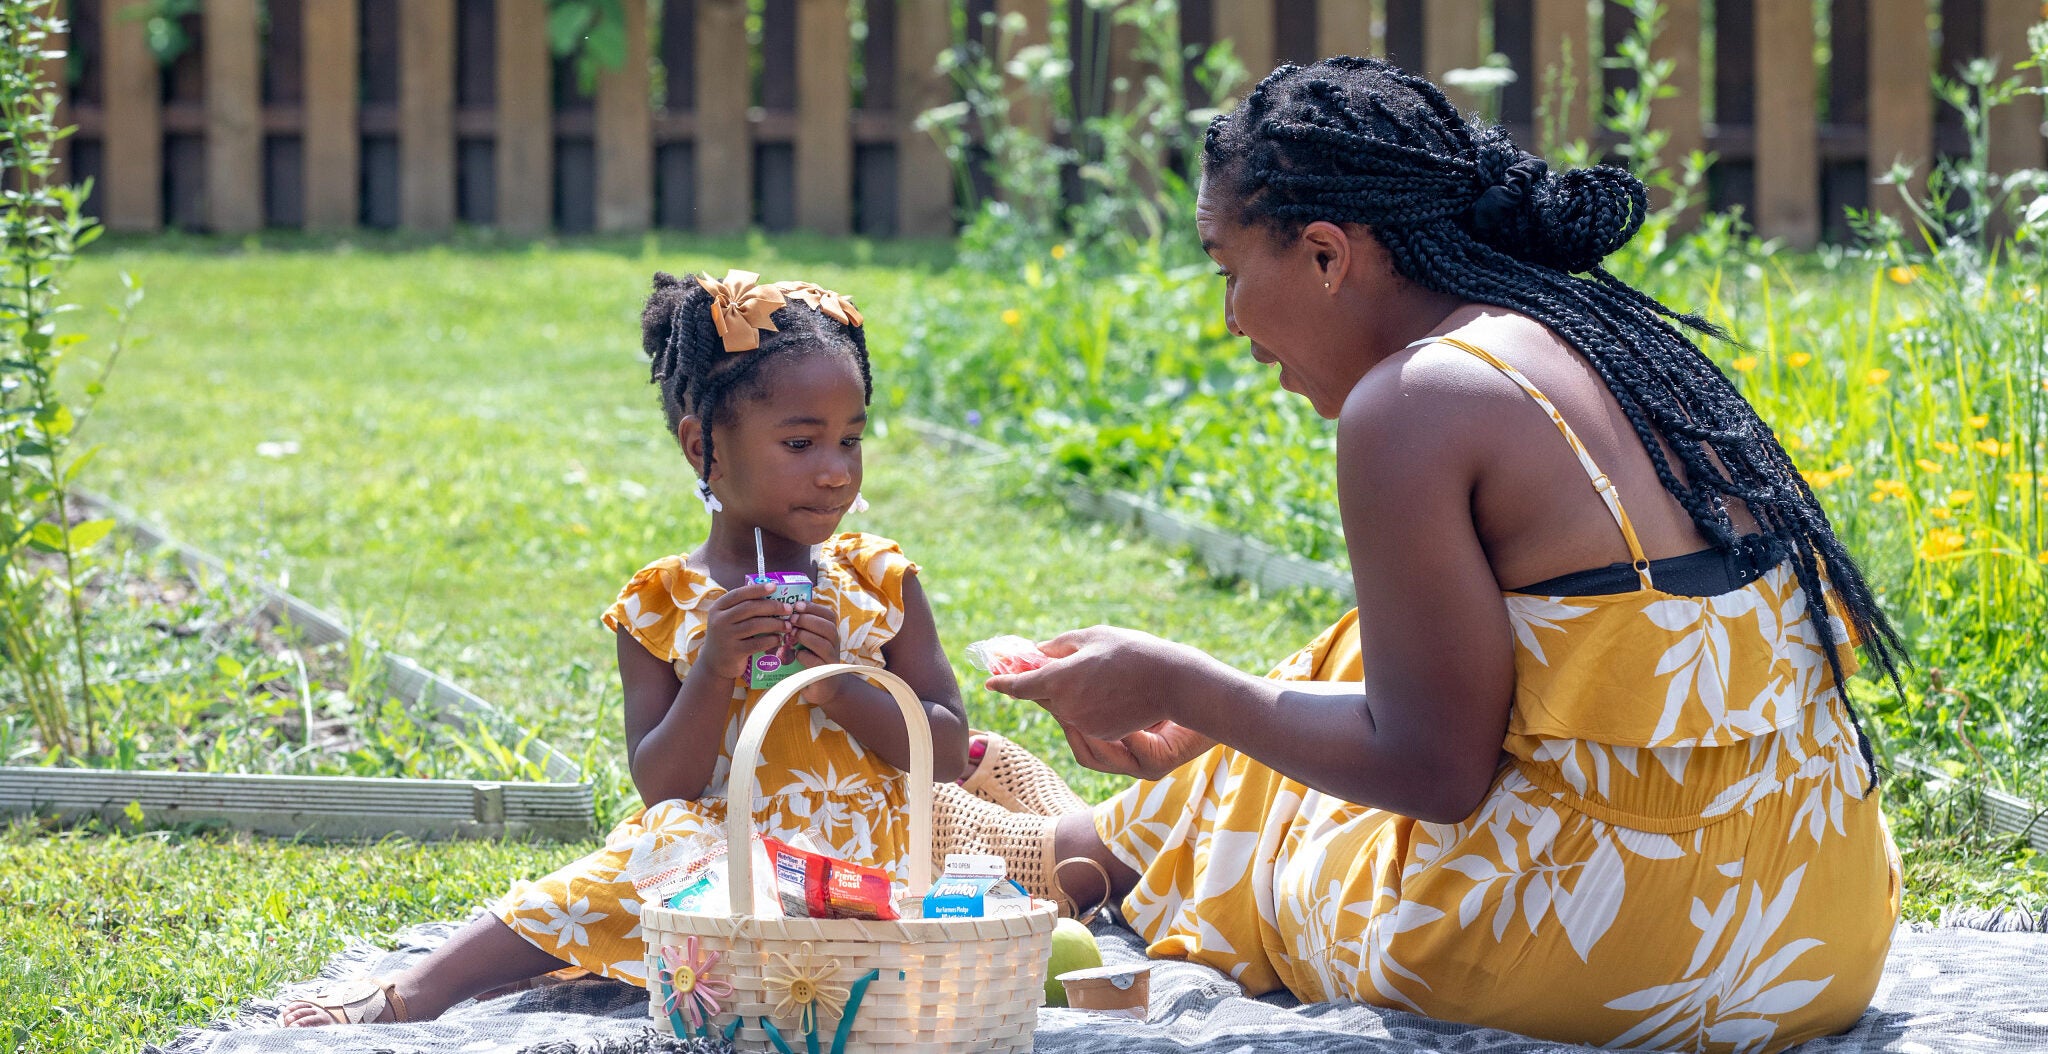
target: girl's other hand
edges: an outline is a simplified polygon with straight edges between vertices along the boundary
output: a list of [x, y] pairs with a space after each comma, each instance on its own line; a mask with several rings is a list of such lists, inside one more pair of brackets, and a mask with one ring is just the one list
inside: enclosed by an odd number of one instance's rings
[[1200, 756], [1216, 745], [1215, 740], [1171, 721], [1163, 721], [1117, 740], [1104, 740], [1086, 736], [1063, 725], [1070, 747], [1077, 761], [1088, 769], [1150, 781], [1157, 780]]
[[[838, 624], [829, 608], [808, 602], [798, 602], [790, 620], [791, 642], [797, 648], [793, 661], [806, 668], [841, 662]], [[815, 703], [837, 697], [839, 689], [850, 683], [848, 678], [834, 678], [806, 690]]]
[[1180, 686], [1198, 683], [1201, 666], [1215, 662], [1200, 651], [1138, 631], [1105, 626], [1067, 632], [1039, 646], [1052, 660], [1034, 671], [989, 677], [984, 684], [990, 690], [1039, 704], [1071, 732], [1098, 741], [1115, 741], [1179, 717], [1170, 710], [1189, 695]]
[[708, 608], [705, 638], [697, 663], [718, 677], [736, 679], [746, 673], [752, 654], [776, 649], [781, 643], [788, 628], [791, 605], [768, 599], [772, 586], [754, 583], [724, 593], [713, 601]]

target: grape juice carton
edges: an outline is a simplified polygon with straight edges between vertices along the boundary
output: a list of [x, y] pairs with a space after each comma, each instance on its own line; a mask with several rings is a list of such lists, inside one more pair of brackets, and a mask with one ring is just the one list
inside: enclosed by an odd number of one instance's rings
[[[748, 685], [752, 689], [770, 688], [801, 668], [794, 660], [794, 645], [755, 654], [749, 662]], [[748, 584], [768, 584], [771, 588], [770, 599], [789, 604], [812, 601], [815, 587], [808, 576], [794, 572], [770, 572], [748, 575]]]

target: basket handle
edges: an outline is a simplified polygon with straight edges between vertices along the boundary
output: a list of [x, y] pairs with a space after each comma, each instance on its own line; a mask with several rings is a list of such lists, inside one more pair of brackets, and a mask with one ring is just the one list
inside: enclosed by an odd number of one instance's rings
[[930, 727], [922, 702], [901, 678], [880, 668], [840, 663], [806, 669], [776, 684], [749, 715], [731, 759], [727, 786], [727, 862], [730, 904], [735, 916], [753, 916], [754, 906], [752, 843], [755, 776], [762, 746], [776, 716], [806, 688], [832, 677], [848, 674], [861, 676], [889, 693], [898, 706], [907, 729], [910, 760], [908, 803], [911, 833], [908, 855], [909, 888], [915, 894], [930, 885], [933, 756]]

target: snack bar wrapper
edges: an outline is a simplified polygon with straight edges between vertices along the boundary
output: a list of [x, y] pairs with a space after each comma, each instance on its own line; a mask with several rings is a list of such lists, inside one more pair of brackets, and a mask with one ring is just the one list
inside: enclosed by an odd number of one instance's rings
[[1051, 660], [1033, 641], [1017, 635], [1002, 635], [974, 643], [967, 646], [966, 654], [970, 662], [979, 669], [992, 674], [1015, 674], [1037, 669]]

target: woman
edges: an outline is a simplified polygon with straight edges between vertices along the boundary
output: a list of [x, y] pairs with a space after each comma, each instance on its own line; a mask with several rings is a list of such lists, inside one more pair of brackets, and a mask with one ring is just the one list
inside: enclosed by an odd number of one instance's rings
[[[1352, 999], [1564, 1041], [1687, 1050], [1773, 1051], [1849, 1026], [1869, 1003], [1896, 918], [1899, 868], [1879, 808], [1872, 755], [1841, 690], [1859, 640], [1887, 676], [1903, 653], [1859, 572], [1771, 430], [1671, 322], [1712, 333], [1598, 269], [1639, 227], [1648, 205], [1640, 182], [1613, 167], [1551, 173], [1494, 127], [1467, 124], [1433, 84], [1372, 59], [1341, 58], [1276, 71], [1208, 131], [1197, 225], [1227, 284], [1226, 322], [1281, 381], [1337, 424], [1336, 476], [1359, 605], [1267, 680], [1142, 632], [1102, 627], [1066, 633], [1045, 646], [1056, 661], [988, 684], [1051, 711], [1083, 765], [1151, 780], [1094, 810], [1053, 819], [953, 803], [943, 817], [950, 838], [1002, 848], [1032, 878], [1075, 856], [1101, 864], [1153, 956], [1189, 958], [1229, 972], [1255, 994], [1285, 987], [1303, 1000]], [[1067, 893], [1103, 894], [1089, 868], [1058, 868]], [[1808, 604], [1829, 595], [1838, 618]]]

